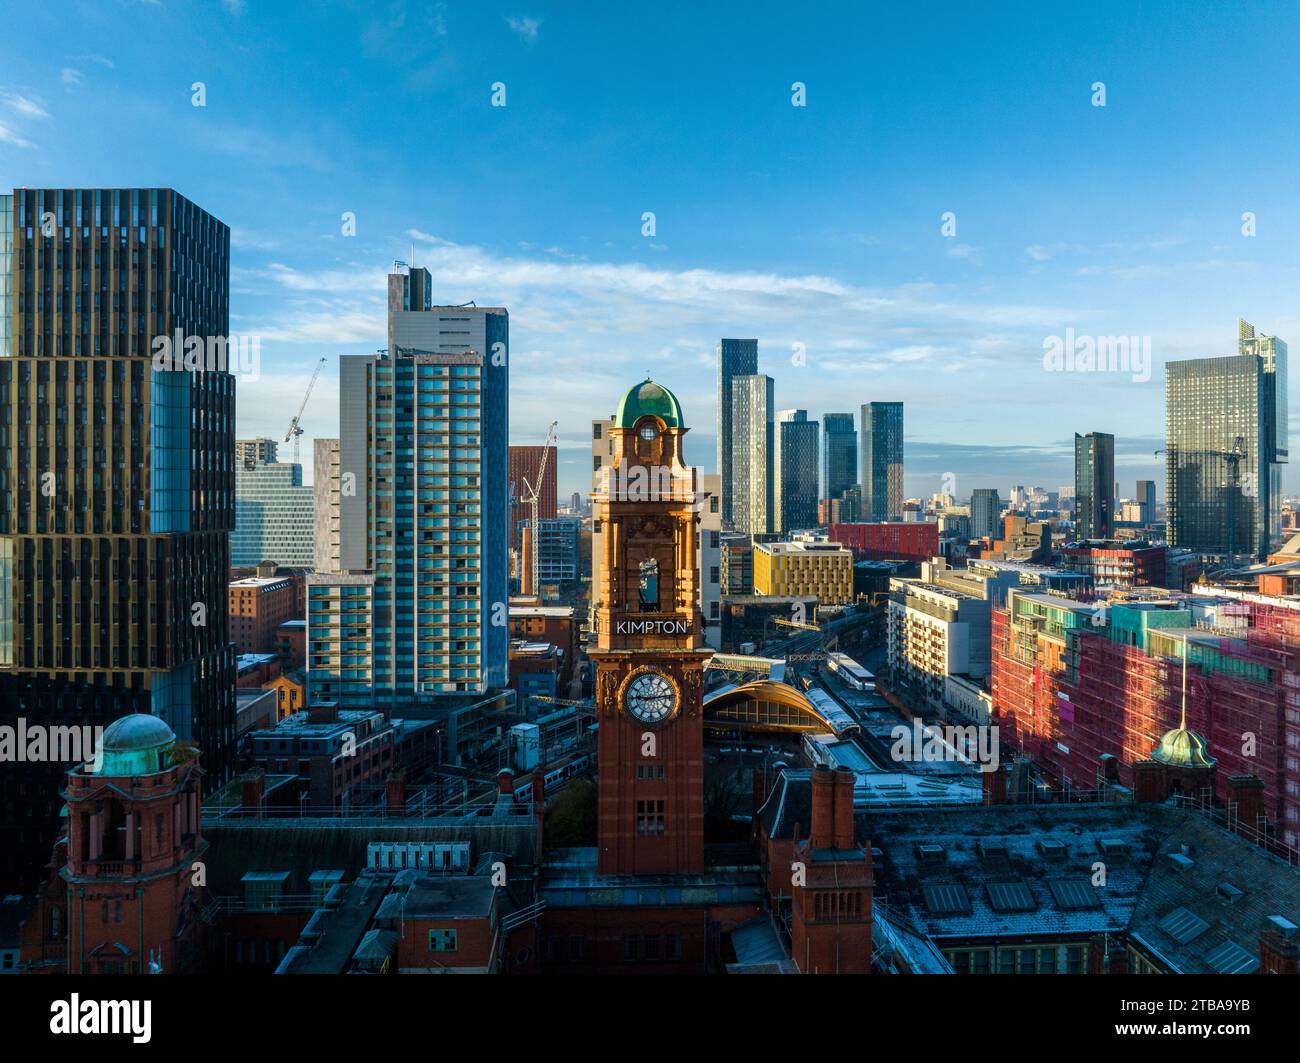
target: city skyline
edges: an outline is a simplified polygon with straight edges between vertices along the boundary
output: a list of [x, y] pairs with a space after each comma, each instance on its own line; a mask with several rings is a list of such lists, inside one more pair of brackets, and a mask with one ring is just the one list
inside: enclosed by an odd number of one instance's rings
[[[337, 435], [338, 355], [370, 353], [384, 342], [384, 276], [394, 258], [429, 267], [437, 302], [509, 305], [514, 322], [511, 444], [539, 445], [550, 419], [559, 419], [559, 491], [586, 490], [587, 431], [631, 378], [648, 373], [680, 393], [695, 422], [687, 457], [705, 472], [714, 469], [714, 356], [720, 336], [756, 336], [780, 406], [808, 409], [810, 417], [880, 398], [908, 404], [906, 495], [925, 497], [951, 472], [963, 496], [976, 486], [1071, 482], [1073, 431], [1114, 433], [1118, 480], [1156, 479], [1163, 499], [1163, 380], [1167, 361], [1234, 354], [1238, 315], [1285, 340], [1300, 333], [1288, 250], [1300, 225], [1284, 179], [1297, 149], [1271, 136], [1271, 115], [1293, 109], [1296, 92], [1281, 79], [1221, 78], [1213, 100], [1193, 98], [1181, 84], [1193, 56], [1206, 76], [1285, 64], [1291, 17], [1209, 10], [1187, 25], [1150, 19], [1139, 36], [1113, 33], [1119, 5], [1061, 15], [1050, 29], [1004, 11], [972, 13], [952, 7], [922, 30], [897, 15], [841, 13], [843, 34], [782, 25], [771, 10], [742, 23], [709, 14], [681, 33], [684, 7], [646, 25], [545, 11], [398, 4], [371, 18], [327, 10], [299, 42], [295, 24], [271, 7], [232, 3], [193, 13], [173, 4], [123, 6], [113, 20], [93, 7], [63, 26], [54, 12], [28, 12], [32, 32], [58, 38], [65, 53], [54, 67], [9, 42], [0, 46], [0, 171], [23, 187], [170, 185], [232, 224], [232, 330], [262, 337], [259, 379], [240, 382], [237, 435], [283, 437], [285, 396], [301, 396], [317, 358], [329, 360], [304, 418], [307, 440]], [[1150, 374], [1044, 372], [1044, 342], [1073, 335], [1150, 339]], [[470, 163], [419, 194], [438, 155], [393, 118], [429, 106]], [[699, 71], [722, 37], [756, 57], [721, 86]], [[917, 73], [905, 55], [960, 39], [968, 46], [935, 71]], [[1221, 163], [1246, 142], [1271, 143], [1269, 168]], [[338, 58], [338, 87], [320, 79], [312, 57], [323, 47]], [[117, 152], [129, 114], [139, 114], [131, 153]], [[843, 43], [853, 38], [867, 50], [849, 65]], [[1295, 494], [1300, 473], [1286, 466], [1282, 491]], [[915, 158], [947, 159], [954, 167], [916, 168]], [[213, 158], [210, 168], [183, 164], [195, 151]], [[506, 86], [506, 107], [491, 106], [495, 83]], [[805, 107], [791, 106], [795, 82], [805, 85]], [[87, 150], [102, 160], [90, 176], [81, 164]], [[1160, 157], [1159, 175], [1133, 164]], [[1016, 418], [995, 414], [1010, 399]]]

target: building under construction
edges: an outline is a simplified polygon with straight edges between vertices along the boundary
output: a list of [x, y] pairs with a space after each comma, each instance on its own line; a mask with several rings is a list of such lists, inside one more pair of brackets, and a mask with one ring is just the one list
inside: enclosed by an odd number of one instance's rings
[[1164, 735], [1181, 724], [1204, 737], [1217, 766], [1213, 798], [1226, 805], [1234, 796], [1234, 779], [1251, 776], [1263, 784], [1262, 807], [1268, 823], [1257, 825], [1294, 849], [1300, 832], [1300, 601], [1218, 596], [1210, 593], [1153, 601], [1083, 603], [1050, 595], [1012, 590], [1005, 609], [994, 609], [992, 621], [992, 700], [1001, 739], [1031, 758], [1066, 789], [1093, 790], [1102, 772], [1117, 769], [1120, 783], [1134, 786], [1134, 765], [1149, 759]]

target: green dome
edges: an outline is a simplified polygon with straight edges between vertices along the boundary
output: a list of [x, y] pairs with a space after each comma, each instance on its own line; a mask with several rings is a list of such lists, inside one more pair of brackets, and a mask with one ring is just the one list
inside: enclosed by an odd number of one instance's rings
[[151, 774], [164, 770], [163, 755], [175, 745], [176, 737], [169, 725], [161, 719], [146, 713], [123, 716], [105, 729], [101, 738], [102, 762], [97, 774], [108, 776], [125, 776]]
[[1158, 747], [1152, 755], [1152, 759], [1171, 767], [1179, 768], [1208, 769], [1214, 767], [1216, 760], [1208, 755], [1208, 745], [1201, 736], [1185, 727], [1180, 727], [1165, 734]]
[[680, 404], [675, 396], [664, 387], [647, 378], [627, 392], [621, 401], [614, 418], [614, 428], [632, 428], [641, 417], [651, 415], [658, 417], [670, 428], [685, 428], [684, 420]]

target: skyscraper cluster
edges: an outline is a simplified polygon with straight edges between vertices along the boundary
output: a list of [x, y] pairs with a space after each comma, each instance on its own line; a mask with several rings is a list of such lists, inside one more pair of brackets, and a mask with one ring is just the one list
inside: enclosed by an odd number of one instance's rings
[[855, 429], [852, 413], [826, 413], [821, 423], [809, 419], [806, 410], [776, 410], [775, 387], [772, 377], [758, 373], [757, 339], [722, 339], [718, 345], [718, 466], [722, 480], [723, 522], [736, 531], [752, 535], [788, 534], [823, 524], [860, 521], [903, 521], [903, 403], [873, 402], [861, 405], [860, 435]]

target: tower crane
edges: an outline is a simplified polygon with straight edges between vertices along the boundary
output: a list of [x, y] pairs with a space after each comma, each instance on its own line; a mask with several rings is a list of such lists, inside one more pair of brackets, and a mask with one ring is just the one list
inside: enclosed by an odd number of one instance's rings
[[532, 571], [532, 589], [534, 594], [540, 594], [539, 530], [538, 510], [539, 498], [551, 447], [555, 446], [557, 421], [552, 421], [549, 427], [535, 483], [530, 484], [527, 477], [522, 477], [524, 489], [522, 501], [531, 508], [530, 524], [531, 530], [530, 556], [526, 561]]
[[318, 362], [305, 393], [299, 409], [292, 419], [284, 443], [293, 442], [294, 464], [300, 464], [300, 438], [303, 433], [300, 423], [306, 405], [321, 370], [327, 359], [323, 356]]
[[[1236, 553], [1236, 497], [1238, 493], [1240, 477], [1240, 461], [1247, 456], [1244, 437], [1238, 434], [1234, 440], [1231, 451], [1213, 450], [1202, 452], [1212, 456], [1222, 458], [1228, 465], [1230, 471], [1227, 498], [1227, 555], [1226, 562], [1230, 564]], [[1171, 453], [1164, 449], [1155, 451], [1155, 456]], [[1248, 493], [1253, 494], [1257, 487]], [[1175, 447], [1173, 454], [1178, 453]]]

